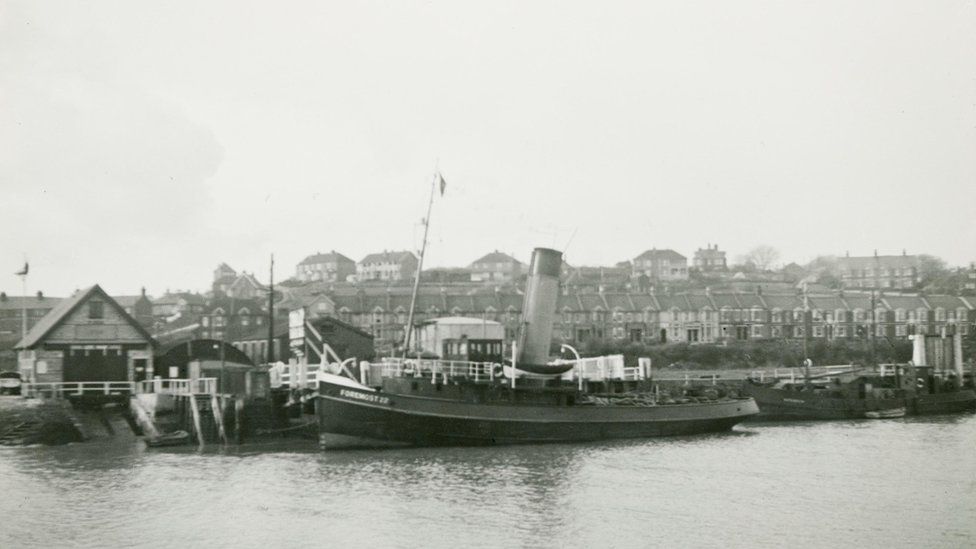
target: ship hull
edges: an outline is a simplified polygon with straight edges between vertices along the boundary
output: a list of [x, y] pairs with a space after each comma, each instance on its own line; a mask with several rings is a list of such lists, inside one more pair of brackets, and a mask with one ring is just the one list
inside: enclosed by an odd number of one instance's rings
[[419, 446], [520, 444], [583, 441], [686, 435], [726, 431], [759, 411], [752, 398], [705, 403], [653, 406], [559, 406], [476, 403], [366, 391], [320, 383], [317, 407], [321, 444], [326, 448], [347, 447], [336, 443], [347, 439], [334, 436], [356, 437], [356, 446], [400, 444]]
[[758, 404], [760, 412], [754, 419], [761, 420], [837, 420], [866, 418], [868, 413], [883, 412], [905, 407], [903, 399], [870, 399], [836, 398], [808, 392], [790, 391], [748, 383], [743, 385], [743, 393], [754, 398]]
[[920, 394], [908, 400], [907, 407], [910, 415], [927, 415], [968, 412], [976, 412], [976, 391], [965, 389], [960, 391], [932, 394]]
[[858, 419], [903, 408], [908, 416], [956, 413], [976, 411], [976, 393], [970, 390], [933, 394], [920, 394], [904, 398], [873, 399], [833, 398], [806, 392], [790, 391], [748, 383], [743, 386], [743, 393], [754, 398], [759, 406], [760, 412], [754, 419], [759, 420], [827, 420]]

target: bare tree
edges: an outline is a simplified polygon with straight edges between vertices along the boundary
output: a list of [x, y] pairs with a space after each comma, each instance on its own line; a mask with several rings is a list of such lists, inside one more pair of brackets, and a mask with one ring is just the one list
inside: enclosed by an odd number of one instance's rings
[[768, 245], [759, 245], [748, 252], [745, 257], [746, 261], [755, 265], [760, 270], [768, 270], [780, 257], [780, 253], [774, 248]]

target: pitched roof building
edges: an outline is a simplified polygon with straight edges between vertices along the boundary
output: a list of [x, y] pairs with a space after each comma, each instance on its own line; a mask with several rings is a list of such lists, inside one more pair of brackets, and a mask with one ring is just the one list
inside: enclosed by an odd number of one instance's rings
[[348, 276], [356, 274], [356, 262], [340, 253], [333, 251], [326, 253], [317, 253], [304, 258], [296, 267], [296, 279], [303, 282], [321, 281], [334, 282], [345, 281]]
[[386, 251], [379, 253], [368, 254], [356, 266], [359, 281], [371, 281], [375, 280], [390, 281], [410, 280], [414, 277], [418, 266], [418, 258], [411, 251]]
[[470, 273], [470, 280], [473, 282], [511, 282], [517, 279], [524, 272], [524, 265], [512, 256], [495, 250], [494, 252], [487, 254], [471, 263], [469, 267]]
[[653, 281], [670, 281], [687, 280], [689, 276], [686, 257], [671, 249], [652, 249], [644, 252], [633, 260], [633, 276], [637, 277], [642, 275]]
[[838, 267], [840, 271], [842, 284], [845, 288], [908, 289], [916, 287], [920, 280], [919, 270], [920, 262], [919, 257], [914, 255], [906, 255], [903, 251], [903, 255], [878, 255], [859, 257], [846, 256], [837, 260]]
[[139, 381], [152, 378], [152, 352], [155, 342], [146, 330], [97, 284], [60, 302], [25, 335], [15, 347], [20, 350], [19, 369], [24, 378], [40, 382]]

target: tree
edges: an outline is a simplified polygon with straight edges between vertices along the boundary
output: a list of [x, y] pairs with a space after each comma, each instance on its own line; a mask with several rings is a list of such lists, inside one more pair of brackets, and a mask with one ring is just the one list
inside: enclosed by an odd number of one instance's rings
[[918, 268], [919, 282], [918, 286], [928, 292], [939, 293], [948, 293], [952, 294], [957, 293], [959, 286], [959, 280], [955, 273], [948, 268], [945, 261], [937, 257], [924, 254], [918, 256], [919, 263]]
[[759, 245], [748, 252], [745, 257], [746, 262], [754, 264], [759, 270], [764, 271], [768, 270], [781, 257], [777, 249], [767, 245]]

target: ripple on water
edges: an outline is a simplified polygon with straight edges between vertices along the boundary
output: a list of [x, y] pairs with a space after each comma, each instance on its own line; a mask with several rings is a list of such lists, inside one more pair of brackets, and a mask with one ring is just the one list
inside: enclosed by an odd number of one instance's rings
[[956, 416], [885, 421], [754, 424], [720, 435], [583, 444], [485, 448], [413, 449], [322, 453], [307, 445], [216, 450], [147, 451], [139, 445], [73, 445], [57, 448], [0, 448], [0, 515], [9, 547], [100, 546], [315, 547], [352, 544], [385, 547], [449, 546], [628, 547], [660, 546], [739, 547], [823, 546], [952, 547], [976, 545], [973, 443], [976, 438], [976, 416]]

